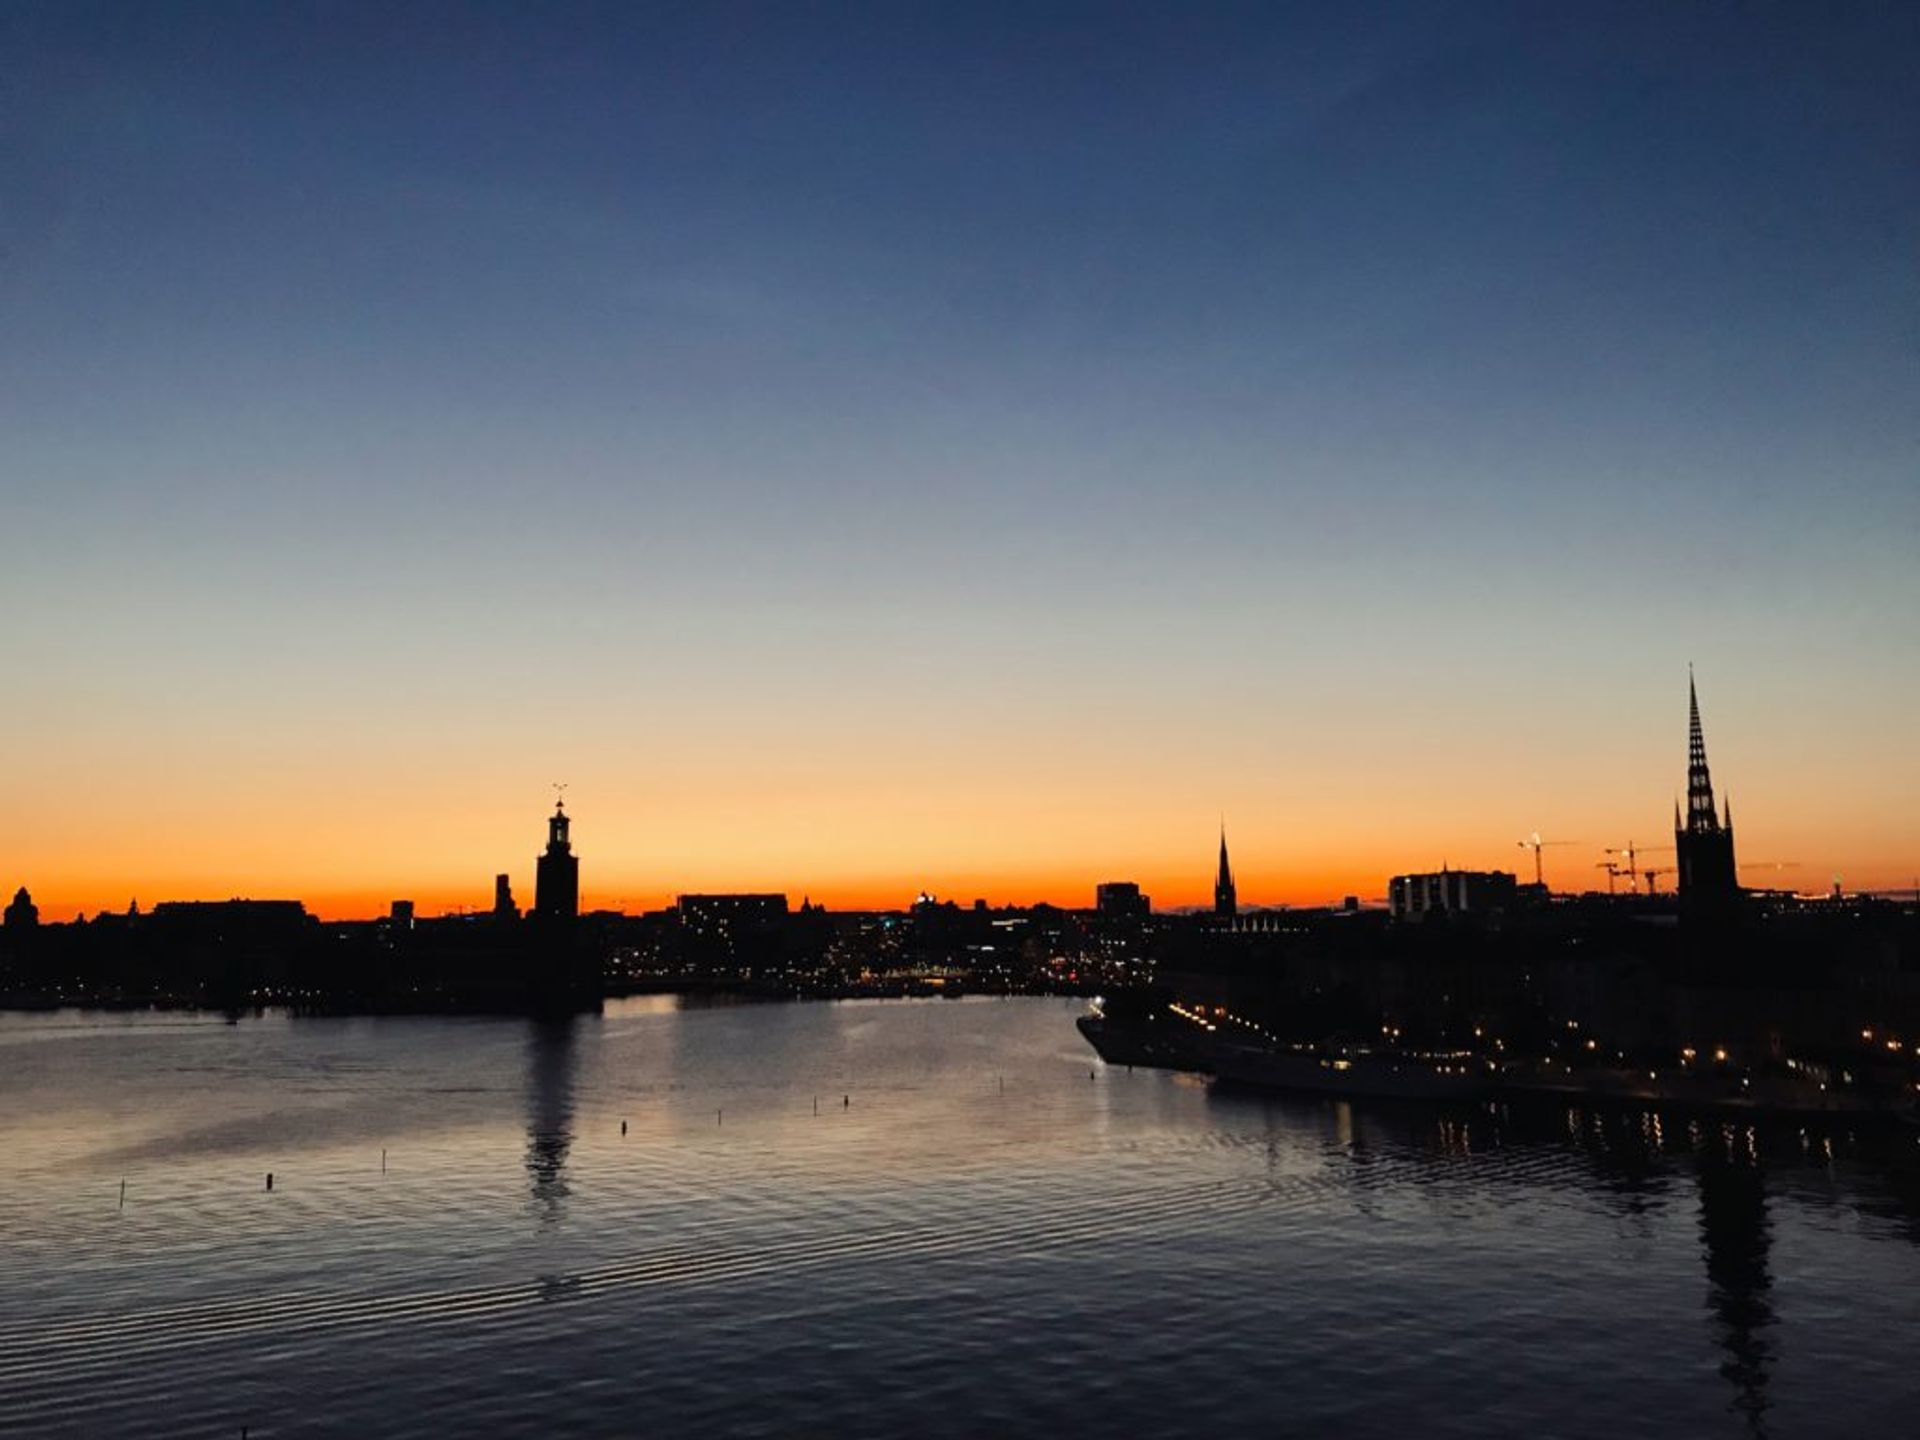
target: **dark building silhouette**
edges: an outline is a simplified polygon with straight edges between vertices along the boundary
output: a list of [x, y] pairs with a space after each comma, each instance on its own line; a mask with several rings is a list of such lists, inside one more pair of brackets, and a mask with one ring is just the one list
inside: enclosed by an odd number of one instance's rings
[[270, 942], [281, 939], [301, 937], [313, 932], [318, 923], [300, 900], [264, 900], [236, 898], [224, 901], [167, 901], [156, 904], [147, 920], [153, 932], [217, 942]]
[[238, 1003], [262, 990], [278, 990], [296, 983], [296, 977], [310, 973], [323, 932], [320, 922], [297, 900], [234, 899], [223, 901], [168, 901], [159, 903], [138, 922], [142, 946], [162, 964], [199, 977], [210, 995], [226, 1003]]
[[1101, 917], [1111, 919], [1144, 919], [1150, 914], [1150, 898], [1142, 893], [1136, 882], [1102, 882], [1096, 887], [1095, 910]]
[[1504, 910], [1513, 907], [1518, 895], [1517, 876], [1507, 872], [1453, 871], [1445, 868], [1440, 872], [1394, 876], [1389, 883], [1389, 911], [1395, 920], [1419, 921], [1433, 914], [1459, 915]]
[[777, 930], [785, 921], [789, 912], [787, 896], [782, 893], [731, 893], [727, 894], [683, 894], [676, 898], [676, 911], [683, 930], [699, 934], [722, 934], [726, 932], [750, 932]]
[[413, 930], [415, 923], [415, 906], [413, 901], [402, 899], [391, 902], [389, 914], [389, 924], [391, 929], [409, 932]]
[[1214, 891], [1215, 896], [1214, 913], [1218, 918], [1231, 919], [1237, 915], [1237, 893], [1229, 859], [1227, 843], [1222, 825], [1219, 847], [1217, 876]]
[[564, 810], [564, 801], [557, 801], [555, 813], [549, 818], [549, 839], [545, 852], [536, 859], [535, 915], [547, 920], [570, 920], [577, 917], [579, 908], [578, 859], [571, 851], [569, 835], [570, 821]]
[[673, 913], [677, 918], [680, 953], [698, 963], [723, 967], [743, 966], [759, 968], [783, 962], [789, 912], [788, 901], [784, 893], [710, 893], [678, 895]]
[[1729, 799], [1724, 802], [1724, 815], [1716, 813], [1714, 794], [1707, 761], [1697, 694], [1691, 672], [1689, 676], [1690, 725], [1687, 800], [1684, 818], [1676, 801], [1675, 814], [1675, 849], [1680, 901], [1697, 906], [1723, 904], [1739, 896]]
[[510, 921], [519, 919], [519, 911], [512, 894], [509, 874], [501, 873], [496, 876], [494, 903], [492, 913], [495, 919]]
[[30, 929], [38, 925], [39, 913], [26, 887], [22, 886], [17, 890], [12, 902], [6, 908], [4, 914], [4, 924], [7, 929], [14, 930]]

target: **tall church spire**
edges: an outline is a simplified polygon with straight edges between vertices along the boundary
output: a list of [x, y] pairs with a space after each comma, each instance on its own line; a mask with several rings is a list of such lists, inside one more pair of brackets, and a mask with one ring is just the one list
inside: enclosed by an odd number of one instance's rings
[[1215, 915], [1223, 918], [1233, 918], [1237, 912], [1237, 894], [1230, 864], [1223, 822], [1220, 833], [1217, 876], [1215, 887]]
[[1689, 705], [1690, 711], [1687, 828], [1688, 833], [1717, 833], [1721, 827], [1720, 819], [1716, 812], [1713, 789], [1707, 761], [1696, 688], [1692, 671], [1689, 666]]
[[1707, 761], [1696, 686], [1689, 666], [1689, 751], [1687, 801], [1684, 817], [1676, 809], [1675, 846], [1681, 900], [1698, 904], [1716, 904], [1734, 899], [1739, 895], [1730, 807], [1718, 813]]

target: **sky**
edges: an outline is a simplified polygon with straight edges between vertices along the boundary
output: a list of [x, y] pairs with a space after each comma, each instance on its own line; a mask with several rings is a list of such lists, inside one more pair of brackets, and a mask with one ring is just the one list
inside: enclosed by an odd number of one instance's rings
[[295, 895], [329, 916], [488, 905], [498, 870], [527, 904], [555, 781], [566, 783], [586, 905], [656, 907], [682, 891], [777, 889], [839, 905], [904, 905], [913, 895], [1087, 904], [1098, 880], [1136, 878], [1166, 907], [1206, 901], [1224, 818], [1245, 904], [1381, 896], [1389, 874], [1448, 865], [1531, 870], [1517, 839], [1538, 829], [1557, 888], [1604, 886], [1602, 847], [1660, 843], [1685, 780], [1687, 664], [1696, 666], [1714, 780], [1731, 797], [1748, 884], [1910, 886], [1920, 869], [1920, 184], [1920, 9], [1906, 4], [1204, 5], [0, 4], [0, 664], [8, 677], [0, 787], [0, 885], [26, 884], [51, 917], [171, 898]]

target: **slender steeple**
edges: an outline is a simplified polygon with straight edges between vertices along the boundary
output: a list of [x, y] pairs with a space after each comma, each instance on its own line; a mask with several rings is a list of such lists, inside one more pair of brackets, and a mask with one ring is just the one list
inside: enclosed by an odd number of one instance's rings
[[1721, 827], [1715, 806], [1713, 789], [1705, 750], [1702, 726], [1694, 677], [1689, 667], [1689, 702], [1690, 710], [1687, 829], [1689, 833], [1716, 833]]
[[1232, 919], [1237, 913], [1237, 894], [1230, 864], [1223, 823], [1220, 836], [1217, 874], [1215, 888], [1215, 913], [1218, 917]]
[[1718, 812], [1707, 760], [1695, 682], [1689, 666], [1689, 750], [1687, 799], [1684, 817], [1676, 804], [1675, 846], [1680, 898], [1696, 906], [1713, 905], [1733, 900], [1739, 895], [1730, 804]]

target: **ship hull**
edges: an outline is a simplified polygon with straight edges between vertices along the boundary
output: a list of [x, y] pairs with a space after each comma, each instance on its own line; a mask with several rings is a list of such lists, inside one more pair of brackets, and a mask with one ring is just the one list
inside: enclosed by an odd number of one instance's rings
[[1101, 1015], [1084, 1015], [1075, 1022], [1082, 1035], [1107, 1064], [1206, 1072], [1213, 1068], [1213, 1048], [1208, 1042], [1207, 1033], [1198, 1027], [1162, 1015], [1122, 1022]]

